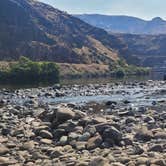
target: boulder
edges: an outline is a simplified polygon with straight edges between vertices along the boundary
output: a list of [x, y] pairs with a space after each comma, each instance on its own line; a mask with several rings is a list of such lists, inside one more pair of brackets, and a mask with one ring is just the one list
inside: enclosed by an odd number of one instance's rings
[[34, 127], [34, 131], [38, 136], [39, 134], [42, 130], [47, 130], [45, 131], [49, 130], [49, 127], [46, 125], [42, 125], [40, 126], [36, 126]]
[[154, 164], [154, 165], [165, 166], [166, 165], [166, 161], [163, 160], [165, 159], [154, 159], [151, 161], [151, 165]]
[[3, 129], [2, 127], [1, 134], [6, 136], [9, 135], [10, 135], [11, 131], [9, 128], [4, 127]]
[[2, 145], [0, 145], [0, 155], [4, 155], [10, 152], [10, 151], [6, 146]]
[[147, 165], [145, 166], [150, 165], [150, 162], [148, 158], [144, 157], [138, 157], [136, 160], [136, 165], [140, 166], [141, 165]]
[[159, 152], [163, 152], [164, 151], [164, 147], [162, 145], [158, 144], [159, 145], [154, 145], [148, 150], [150, 151]]
[[2, 99], [0, 101], [0, 107], [3, 107], [5, 105], [6, 101]]
[[87, 132], [86, 132], [78, 138], [78, 141], [88, 141], [88, 140], [91, 136], [91, 134]]
[[76, 139], [78, 139], [80, 135], [74, 132], [72, 132], [68, 134], [68, 141], [78, 140]]
[[79, 110], [75, 110], [75, 115], [74, 119], [77, 120], [78, 120], [85, 117], [86, 115], [87, 114]]
[[117, 102], [115, 101], [108, 101], [105, 103], [106, 105], [107, 106], [117, 105]]
[[105, 118], [101, 117], [96, 117], [92, 119], [91, 122], [93, 124], [95, 124], [106, 123], [107, 121]]
[[147, 142], [148, 141], [150, 141], [153, 137], [153, 133], [145, 127], [141, 128], [135, 135], [135, 138], [139, 140]]
[[149, 123], [155, 123], [155, 121], [153, 117], [149, 116], [147, 116], [146, 118], [145, 116], [144, 122]]
[[119, 162], [115, 162], [110, 165], [112, 166], [125, 166], [125, 165]]
[[132, 103], [128, 100], [124, 100], [123, 103], [125, 104], [127, 104]]
[[41, 130], [39, 134], [42, 138], [51, 139], [53, 138], [53, 136], [49, 131], [45, 130]]
[[86, 142], [78, 142], [80, 141], [76, 142], [75, 146], [77, 150], [82, 150], [86, 149]]
[[22, 147], [23, 150], [29, 150], [29, 151], [34, 149], [35, 145], [35, 142], [33, 141], [28, 141], [30, 142], [25, 142]]
[[157, 132], [154, 134], [154, 139], [166, 139], [166, 132], [163, 131], [159, 132], [161, 131]]
[[63, 155], [64, 155], [63, 151], [63, 147], [59, 146], [58, 146], [54, 148], [49, 148], [47, 151], [47, 152], [49, 155], [50, 156], [52, 157], [50, 158], [58, 158]]
[[89, 166], [110, 166], [110, 165], [107, 159], [106, 159], [102, 157], [98, 156], [99, 157], [94, 158], [89, 162]]
[[52, 140], [48, 139], [41, 139], [40, 142], [41, 143], [50, 145], [48, 144], [52, 144]]
[[[73, 130], [78, 124], [78, 123], [71, 120], [68, 120], [68, 121], [62, 124], [58, 125], [58, 129], [64, 129], [66, 133], [73, 132]], [[56, 126], [56, 128], [57, 128], [57, 127]]]
[[63, 136], [61, 137], [59, 143], [60, 141], [60, 145], [66, 145], [68, 141], [68, 137], [67, 136]]
[[55, 129], [53, 132], [54, 138], [58, 139], [64, 135], [68, 134], [67, 133], [65, 129]]
[[126, 116], [134, 116], [134, 113], [131, 111], [121, 111], [117, 114], [121, 117]]
[[117, 144], [119, 144], [122, 139], [122, 135], [120, 131], [115, 128], [115, 127], [112, 126], [104, 130], [103, 135], [102, 136], [104, 140], [110, 140], [108, 139], [112, 140]]
[[0, 155], [0, 166], [7, 166], [11, 165], [16, 164], [16, 161], [14, 160], [12, 160], [7, 157], [1, 157]]
[[96, 128], [93, 126], [88, 125], [88, 127], [87, 125], [84, 129], [84, 132], [86, 132], [90, 133], [91, 136], [95, 135], [96, 131]]
[[137, 155], [142, 155], [140, 154], [144, 153], [144, 151], [143, 147], [142, 147], [139, 145], [134, 145], [134, 154]]
[[90, 150], [94, 149], [98, 147], [100, 147], [100, 146], [102, 143], [102, 137], [98, 134], [96, 134], [96, 135], [88, 140], [87, 145], [87, 149]]
[[63, 107], [62, 108], [58, 108], [56, 112], [56, 122], [61, 123], [65, 122], [66, 121], [74, 118], [75, 116], [75, 111], [74, 113], [71, 109]]
[[136, 123], [136, 119], [133, 117], [128, 117], [125, 121], [126, 124], [134, 123], [135, 124]]
[[114, 127], [119, 130], [120, 129], [120, 125], [116, 123], [103, 123], [95, 125], [96, 131], [100, 133], [101, 135], [104, 131], [104, 130], [109, 128], [113, 126]]

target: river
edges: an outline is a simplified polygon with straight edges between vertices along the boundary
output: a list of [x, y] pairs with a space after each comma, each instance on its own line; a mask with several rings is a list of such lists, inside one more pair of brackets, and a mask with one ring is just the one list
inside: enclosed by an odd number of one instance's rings
[[[62, 85], [72, 85], [76, 84], [78, 85], [95, 84], [99, 84], [115, 82], [129, 82], [138, 81], [155, 80], [163, 80], [164, 76], [165, 73], [161, 72], [153, 72], [149, 75], [143, 76], [127, 76], [123, 78], [111, 78], [109, 77], [91, 78], [67, 79], [62, 79], [60, 83]], [[14, 84], [7, 83], [9, 84], [0, 84], [0, 89], [6, 88], [7, 89], [20, 89], [33, 88], [44, 87], [51, 86], [53, 85], [48, 83], [44, 84], [43, 83], [35, 84], [26, 84], [22, 85]]]

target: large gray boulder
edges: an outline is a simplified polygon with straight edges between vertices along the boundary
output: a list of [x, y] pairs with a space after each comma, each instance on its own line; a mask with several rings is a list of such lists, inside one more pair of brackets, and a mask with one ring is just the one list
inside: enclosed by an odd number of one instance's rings
[[115, 127], [112, 126], [104, 130], [104, 132], [102, 136], [104, 140], [109, 141], [109, 139], [112, 143], [112, 141], [116, 144], [120, 144], [120, 143], [122, 139], [122, 135], [120, 131], [115, 128]]
[[66, 121], [74, 118], [75, 116], [75, 112], [74, 112], [69, 108], [61, 107], [63, 108], [58, 108], [56, 111], [56, 122], [61, 123], [65, 122]]
[[135, 139], [140, 140], [145, 142], [150, 141], [153, 137], [153, 133], [145, 127], [144, 127], [139, 130], [138, 131], [135, 135]]
[[98, 147], [100, 147], [100, 146], [102, 143], [102, 137], [98, 134], [96, 134], [96, 135], [88, 140], [87, 145], [87, 149], [90, 150], [94, 149]]

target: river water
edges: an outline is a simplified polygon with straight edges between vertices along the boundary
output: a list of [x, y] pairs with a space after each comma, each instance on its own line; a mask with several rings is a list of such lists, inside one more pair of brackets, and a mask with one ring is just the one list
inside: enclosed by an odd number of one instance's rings
[[[165, 82], [159, 81], [158, 80], [162, 80], [162, 75], [152, 75], [144, 77], [128, 77], [121, 79], [104, 78], [96, 79], [88, 79], [66, 80], [62, 81], [62, 87], [58, 92], [65, 94], [61, 97], [57, 97], [57, 91], [47, 85], [26, 85], [22, 86], [6, 85], [1, 85], [1, 89], [8, 88], [11, 90], [8, 95], [0, 94], [0, 98], [4, 99], [5, 98], [10, 100], [11, 104], [19, 104], [24, 105], [24, 102], [31, 100], [31, 96], [40, 103], [50, 104], [53, 105], [61, 103], [68, 103], [85, 104], [92, 102], [103, 103], [109, 101], [114, 101], [120, 104], [117, 106], [125, 107], [124, 101], [128, 101], [127, 106], [135, 107], [156, 105], [156, 103], [166, 103], [166, 86]], [[155, 80], [157, 81], [149, 81], [147, 80]], [[49, 93], [52, 95], [45, 95]], [[140, 84], [143, 82], [145, 85]]]
[[[145, 76], [127, 76], [123, 78], [112, 78], [108, 77], [94, 78], [89, 78], [71, 79], [63, 79], [60, 84], [65, 85], [72, 85], [76, 84], [78, 85], [95, 84], [99, 84], [115, 82], [127, 82], [138, 81], [155, 80], [163, 80], [164, 74], [166, 74], [162, 72], [160, 73], [154, 72], [149, 75]], [[9, 89], [23, 89], [30, 88], [45, 87], [50, 86], [52, 85], [48, 83], [44, 84], [43, 83], [35, 84], [29, 84], [21, 85], [13, 84], [7, 83], [9, 84], [0, 84], [0, 89], [6, 88]]]
[[154, 105], [158, 102], [162, 102], [161, 103], [166, 101], [166, 84], [160, 84], [160, 86], [157, 82], [156, 84], [152, 83], [151, 85], [142, 86], [136, 85], [132, 86], [128, 84], [125, 85], [121, 84], [117, 86], [114, 86], [113, 88], [105, 86], [101, 89], [102, 92], [100, 93], [100, 89], [98, 90], [94, 93], [93, 94], [94, 90], [89, 88], [88, 93], [87, 92], [80, 89], [78, 89], [78, 91], [80, 90], [80, 94], [79, 92], [73, 93], [76, 95], [71, 95], [58, 98], [51, 98], [46, 100], [48, 101], [46, 102], [55, 104], [56, 103], [77, 103], [75, 104], [82, 103], [95, 102], [100, 103], [110, 101], [121, 103], [122, 107], [124, 107], [123, 103], [125, 102], [123, 101], [129, 101], [128, 106], [150, 106]]

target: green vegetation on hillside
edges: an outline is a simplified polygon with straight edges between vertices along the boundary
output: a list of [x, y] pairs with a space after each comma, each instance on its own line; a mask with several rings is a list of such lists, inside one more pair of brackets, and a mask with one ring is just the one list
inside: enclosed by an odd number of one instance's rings
[[148, 75], [150, 73], [150, 69], [148, 68], [135, 66], [133, 65], [127, 65], [125, 61], [126, 60], [120, 59], [122, 60], [116, 61], [118, 62], [114, 64], [110, 64], [109, 68], [111, 73], [115, 76], [118, 77], [123, 77], [127, 75], [134, 75], [138, 76], [143, 75]]
[[68, 64], [66, 63], [58, 64], [60, 69], [60, 77], [63, 78], [90, 78], [109, 77], [116, 77], [135, 76], [142, 76], [150, 74], [150, 68], [139, 67], [132, 65], [128, 65], [124, 59], [121, 59], [116, 62], [117, 63], [113, 62], [109, 65], [95, 64]]
[[57, 64], [52, 62], [34, 62], [25, 57], [21, 57], [18, 62], [1, 62], [0, 65], [0, 82], [3, 83], [20, 83], [24, 84], [29, 83], [27, 84], [36, 83], [53, 83], [58, 82], [60, 78], [81, 78], [114, 77], [122, 77], [130, 75], [133, 76], [145, 75], [149, 74], [150, 70], [149, 68], [146, 68], [129, 65], [126, 64], [125, 60], [121, 59], [117, 61], [117, 63], [113, 62], [109, 65], [93, 64], [75, 64], [61, 63]]
[[4, 82], [21, 83], [27, 83], [44, 82], [58, 82], [59, 80], [59, 72], [58, 67], [55, 63], [51, 62], [34, 62], [25, 57], [21, 57], [18, 62], [11, 64], [10, 67], [6, 68], [7, 69], [0, 70], [0, 82]]

